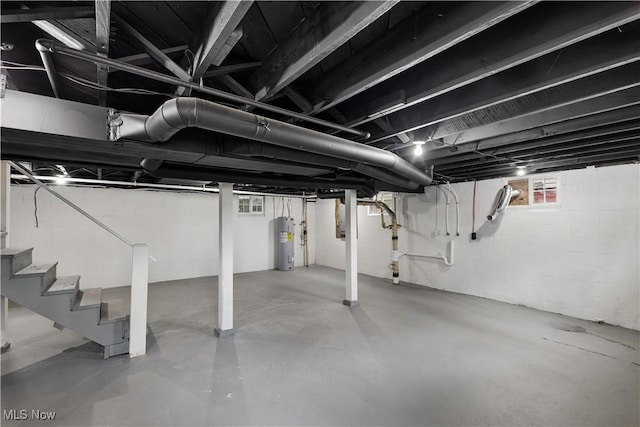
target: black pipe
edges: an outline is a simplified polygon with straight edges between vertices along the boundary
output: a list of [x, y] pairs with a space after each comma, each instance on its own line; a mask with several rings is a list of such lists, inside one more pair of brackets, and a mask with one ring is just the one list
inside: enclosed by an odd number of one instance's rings
[[40, 55], [49, 81], [53, 92], [56, 98], [61, 98], [59, 88], [60, 86], [57, 74], [51, 52], [47, 51], [39, 50]]
[[370, 133], [350, 128], [313, 117], [299, 113], [294, 112], [247, 98], [183, 80], [112, 59], [66, 47], [51, 40], [43, 39], [38, 39], [35, 44], [37, 50], [43, 53], [58, 53], [106, 66], [112, 69], [123, 71], [151, 79], [205, 93], [230, 101], [253, 106], [265, 110], [337, 130], [366, 138], [370, 138]]

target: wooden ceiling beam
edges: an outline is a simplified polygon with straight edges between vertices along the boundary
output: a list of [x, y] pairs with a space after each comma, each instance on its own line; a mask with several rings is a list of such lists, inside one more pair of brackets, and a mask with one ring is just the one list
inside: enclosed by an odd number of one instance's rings
[[37, 20], [50, 20], [65, 19], [88, 18], [94, 17], [95, 9], [91, 6], [72, 6], [68, 7], [35, 8], [13, 11], [4, 11], [0, 17], [0, 23], [5, 24], [11, 23], [30, 22]]
[[389, 30], [384, 35], [356, 53], [327, 73], [315, 84], [311, 100], [314, 105], [314, 112], [318, 113], [342, 102], [457, 44], [526, 9], [536, 2], [525, 1], [521, 2], [470, 2], [462, 4], [452, 12], [438, 18], [422, 16], [420, 10]]
[[[111, 6], [111, 0], [95, 0], [96, 41], [97, 54], [104, 57], [108, 57], [110, 40]], [[108, 67], [101, 65], [96, 65], [97, 79], [98, 84], [106, 87], [108, 83]], [[98, 96], [98, 104], [105, 107], [107, 103], [107, 90], [100, 90]]]
[[194, 80], [196, 80], [203, 76], [211, 65], [220, 65], [236, 43], [239, 41], [243, 34], [242, 28], [240, 24], [245, 15], [254, 2], [250, 0], [244, 1], [233, 1], [229, 0], [222, 3], [212, 5], [205, 22], [199, 44], [194, 50], [195, 62], [195, 66], [192, 67], [191, 74]]
[[374, 1], [352, 2], [339, 1], [322, 3], [312, 14], [293, 30], [289, 37], [274, 50], [264, 62], [263, 66], [252, 74], [250, 80], [256, 92], [256, 100], [267, 100], [287, 86], [389, 10], [396, 4], [397, 0], [382, 2]]

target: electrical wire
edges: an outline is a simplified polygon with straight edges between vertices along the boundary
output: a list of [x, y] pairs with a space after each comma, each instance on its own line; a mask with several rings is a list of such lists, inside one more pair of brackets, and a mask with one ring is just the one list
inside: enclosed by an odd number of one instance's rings
[[27, 64], [16, 62], [5, 60], [0, 60], [3, 64], [9, 64], [9, 66], [12, 66], [16, 68], [13, 68], [2, 65], [2, 68], [15, 69], [25, 69], [41, 71], [46, 71], [46, 70], [43, 66]]
[[[143, 95], [150, 95], [159, 96], [171, 97], [175, 96], [172, 94], [137, 88], [114, 88], [96, 83], [80, 77], [60, 72], [59, 75], [78, 85], [84, 86], [96, 90], [103, 90], [122, 93], [127, 93]], [[8, 65], [0, 65], [0, 69], [33, 71], [47, 72], [45, 68], [41, 66], [25, 64], [11, 61], [1, 60], [2, 64], [10, 64]]]
[[58, 73], [63, 77], [67, 79], [76, 84], [83, 86], [88, 87], [95, 90], [104, 90], [113, 92], [124, 93], [128, 93], [142, 95], [162, 96], [167, 97], [172, 97], [175, 95], [167, 93], [159, 92], [151, 90], [135, 88], [114, 88], [107, 86], [101, 85], [82, 78], [70, 75], [66, 73]]
[[10, 66], [0, 65], [0, 69], [15, 70], [38, 71], [45, 72], [47, 71], [42, 67], [30, 67], [14, 66]]
[[189, 64], [189, 70], [193, 70], [195, 62], [195, 56], [193, 52], [189, 49], [187, 48], [184, 53], [187, 60]]
[[38, 214], [37, 197], [37, 193], [40, 189], [41, 187], [39, 186], [35, 189], [34, 194], [34, 211], [35, 223], [35, 227], [38, 228], [39, 227]]

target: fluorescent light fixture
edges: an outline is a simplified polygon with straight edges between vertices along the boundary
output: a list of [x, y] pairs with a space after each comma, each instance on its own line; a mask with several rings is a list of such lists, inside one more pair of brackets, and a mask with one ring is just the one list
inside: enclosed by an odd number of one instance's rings
[[423, 154], [423, 146], [426, 142], [427, 141], [415, 140], [417, 141], [413, 141], [413, 143], [415, 146], [415, 150], [414, 152], [416, 156], [419, 156]]
[[86, 43], [82, 42], [54, 24], [48, 21], [44, 20], [33, 20], [32, 23], [51, 36], [67, 46], [74, 49], [81, 50], [85, 50], [87, 47]]

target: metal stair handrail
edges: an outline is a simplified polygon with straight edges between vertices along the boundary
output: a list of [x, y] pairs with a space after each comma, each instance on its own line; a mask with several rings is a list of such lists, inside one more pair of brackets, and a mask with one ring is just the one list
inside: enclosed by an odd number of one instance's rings
[[29, 178], [33, 182], [53, 195], [99, 226], [117, 238], [130, 247], [134, 247], [134, 244], [124, 237], [102, 222], [75, 204], [68, 199], [52, 189], [34, 176], [27, 169], [12, 161], [7, 162], [13, 167]]
[[63, 196], [46, 185], [25, 168], [12, 161], [8, 161], [9, 165], [22, 173], [33, 182], [53, 195], [99, 226], [130, 247], [132, 251], [131, 294], [131, 300], [129, 330], [130, 339], [129, 352], [131, 358], [144, 355], [146, 351], [147, 311], [148, 287], [148, 259], [156, 260], [148, 254], [148, 246], [143, 243], [133, 243]]

